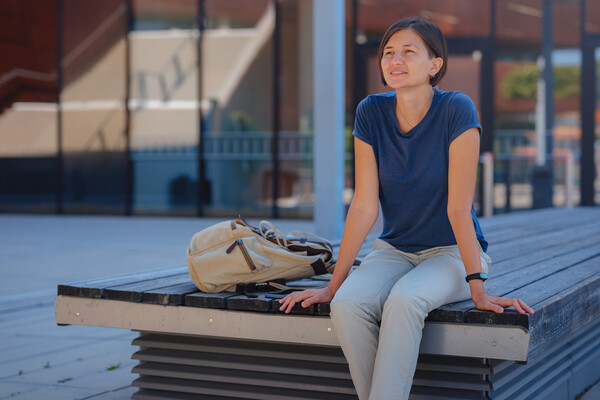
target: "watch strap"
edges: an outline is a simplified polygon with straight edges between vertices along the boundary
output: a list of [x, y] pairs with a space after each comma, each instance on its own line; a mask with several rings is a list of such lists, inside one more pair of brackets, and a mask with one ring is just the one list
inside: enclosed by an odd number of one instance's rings
[[475, 273], [473, 274], [467, 275], [465, 279], [467, 283], [472, 280], [480, 280], [485, 281], [489, 278], [488, 277], [486, 273]]

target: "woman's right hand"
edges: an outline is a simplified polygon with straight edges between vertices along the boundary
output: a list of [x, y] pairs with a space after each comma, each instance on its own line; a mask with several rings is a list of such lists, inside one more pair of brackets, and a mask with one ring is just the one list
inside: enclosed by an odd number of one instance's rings
[[302, 307], [306, 308], [315, 303], [325, 303], [329, 302], [333, 299], [334, 295], [333, 291], [328, 286], [320, 288], [303, 290], [291, 293], [278, 302], [283, 305], [280, 307], [280, 311], [285, 311], [285, 313], [289, 313], [296, 303], [301, 302]]

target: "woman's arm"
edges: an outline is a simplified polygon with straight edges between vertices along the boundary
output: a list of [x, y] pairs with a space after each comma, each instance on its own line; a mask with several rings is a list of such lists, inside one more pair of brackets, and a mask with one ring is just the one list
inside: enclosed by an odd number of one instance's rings
[[[482, 272], [479, 249], [471, 214], [471, 209], [474, 195], [479, 151], [479, 132], [477, 128], [471, 128], [459, 136], [451, 143], [449, 152], [448, 193], [448, 215], [466, 271], [466, 275]], [[513, 306], [518, 312], [523, 313], [527, 312], [533, 315], [533, 310], [521, 300], [490, 296], [485, 291], [482, 280], [471, 280], [469, 284], [472, 298], [477, 308], [481, 310], [489, 310], [502, 313], [505, 307]]]
[[288, 313], [296, 303], [302, 301], [302, 306], [307, 307], [315, 303], [332, 301], [333, 297], [347, 276], [368, 233], [376, 221], [379, 210], [379, 186], [377, 166], [372, 146], [355, 137], [355, 192], [348, 213], [345, 224], [343, 236], [333, 276], [328, 286], [323, 288], [292, 293], [279, 301], [282, 305], [279, 309]]

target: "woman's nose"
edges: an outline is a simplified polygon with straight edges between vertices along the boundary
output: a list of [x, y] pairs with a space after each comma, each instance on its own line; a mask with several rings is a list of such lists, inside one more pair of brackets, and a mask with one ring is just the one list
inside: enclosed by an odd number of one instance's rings
[[392, 63], [397, 64], [404, 63], [404, 62], [403, 58], [401, 54], [396, 54], [393, 56]]

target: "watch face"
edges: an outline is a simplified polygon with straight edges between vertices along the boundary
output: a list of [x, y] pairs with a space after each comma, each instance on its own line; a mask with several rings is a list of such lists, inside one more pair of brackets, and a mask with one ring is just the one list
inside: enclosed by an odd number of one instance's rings
[[488, 277], [486, 273], [482, 273], [480, 274], [481, 278], [486, 279], [488, 279]]

